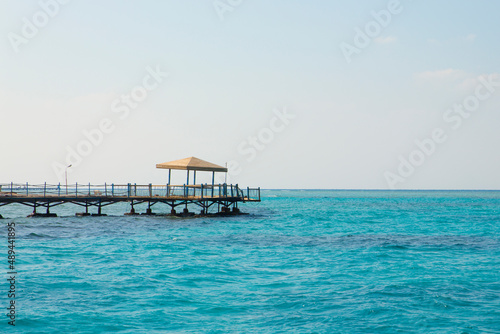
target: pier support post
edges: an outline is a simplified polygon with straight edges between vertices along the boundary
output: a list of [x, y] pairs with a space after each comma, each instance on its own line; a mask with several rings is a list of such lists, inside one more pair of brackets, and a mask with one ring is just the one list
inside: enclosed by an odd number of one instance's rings
[[146, 213], [143, 213], [143, 215], [154, 215], [156, 214], [152, 212], [151, 206], [151, 202], [148, 202], [148, 208], [146, 209]]
[[76, 213], [75, 215], [80, 217], [89, 216], [90, 216], [89, 212], [88, 211], [88, 206], [89, 206], [88, 202], [85, 202], [85, 212], [81, 213]]
[[35, 201], [33, 208], [33, 212], [29, 215], [28, 214], [29, 219], [31, 217], [36, 217], [38, 215], [37, 211], [37, 207], [38, 205]]
[[134, 203], [135, 202], [131, 201], [131, 211], [129, 213], [125, 213], [126, 216], [134, 215], [138, 215], [137, 214], [134, 207]]
[[36, 202], [35, 202], [33, 207], [34, 209], [32, 214], [28, 215], [29, 218], [36, 217], [41, 217], [46, 218], [53, 217], [57, 217], [57, 215], [55, 214], [50, 213], [50, 205], [51, 204], [47, 203], [47, 208], [46, 213], [38, 213], [37, 211], [37, 207], [42, 206], [44, 205], [40, 205]]
[[125, 215], [136, 215], [135, 209], [132, 205], [131, 211], [129, 213], [125, 213]]
[[57, 217], [57, 214], [51, 213], [50, 212], [50, 205], [51, 204], [47, 203], [47, 207], [46, 214], [42, 216], [49, 218]]
[[200, 213], [200, 215], [201, 215], [205, 216], [204, 215], [208, 214], [208, 202], [201, 202], [202, 209]]
[[175, 201], [172, 201], [172, 204], [169, 204], [171, 208], [171, 215], [176, 215], [177, 213], [175, 209]]
[[92, 216], [95, 216], [99, 217], [103, 216], [107, 216], [107, 214], [103, 214], [102, 211], [102, 204], [100, 201], [97, 206], [98, 208], [98, 213], [96, 214], [92, 214]]

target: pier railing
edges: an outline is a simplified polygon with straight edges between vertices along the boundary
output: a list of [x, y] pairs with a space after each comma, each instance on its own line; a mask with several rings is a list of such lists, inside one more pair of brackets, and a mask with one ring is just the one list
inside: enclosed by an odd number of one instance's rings
[[11, 183], [9, 184], [0, 184], [0, 199], [3, 197], [58, 197], [62, 198], [73, 197], [93, 197], [102, 198], [131, 197], [171, 199], [223, 199], [228, 198], [246, 201], [260, 201], [260, 188], [251, 188], [241, 189], [238, 185], [226, 184], [221, 184], [213, 185], [209, 184], [191, 185], [145, 185], [129, 184], [123, 185], [107, 184], [101, 185], [81, 184], [63, 185], [59, 184], [55, 185], [46, 183], [42, 185], [22, 184]]

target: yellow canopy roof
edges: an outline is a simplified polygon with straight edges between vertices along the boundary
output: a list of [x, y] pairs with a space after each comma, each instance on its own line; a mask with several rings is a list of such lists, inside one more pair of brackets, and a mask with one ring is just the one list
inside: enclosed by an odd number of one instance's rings
[[190, 170], [202, 171], [217, 172], [227, 172], [227, 168], [199, 159], [195, 157], [188, 158], [159, 164], [157, 164], [155, 168], [164, 169]]

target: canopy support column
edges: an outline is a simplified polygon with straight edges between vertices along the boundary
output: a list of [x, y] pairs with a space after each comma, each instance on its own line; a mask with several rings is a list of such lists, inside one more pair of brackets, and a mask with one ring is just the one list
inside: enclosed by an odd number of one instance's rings
[[213, 199], [214, 193], [214, 187], [215, 175], [215, 171], [213, 171], [212, 174], [212, 185], [211, 196]]

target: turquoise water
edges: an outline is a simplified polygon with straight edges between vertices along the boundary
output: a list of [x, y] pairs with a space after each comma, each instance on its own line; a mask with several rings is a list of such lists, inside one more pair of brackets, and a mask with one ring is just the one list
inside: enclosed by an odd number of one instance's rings
[[[0, 255], [4, 258], [2, 270], [7, 273], [7, 224], [15, 221], [17, 238], [16, 327], [9, 326], [7, 317], [0, 318], [0, 332], [37, 333], [406, 333], [500, 333], [500, 192], [442, 192], [326, 191], [264, 191], [262, 203], [242, 206], [251, 215], [228, 218], [203, 218], [125, 217], [126, 206], [108, 207], [106, 213], [117, 216], [77, 218], [71, 215], [82, 210], [71, 206], [61, 207], [53, 211], [64, 217], [46, 219], [10, 218], [1, 221]], [[13, 206], [0, 209], [4, 217], [22, 217], [29, 213], [29, 209]], [[6, 314], [8, 283], [3, 279], [0, 302]], [[169, 211], [168, 207], [157, 206], [155, 212]]]

